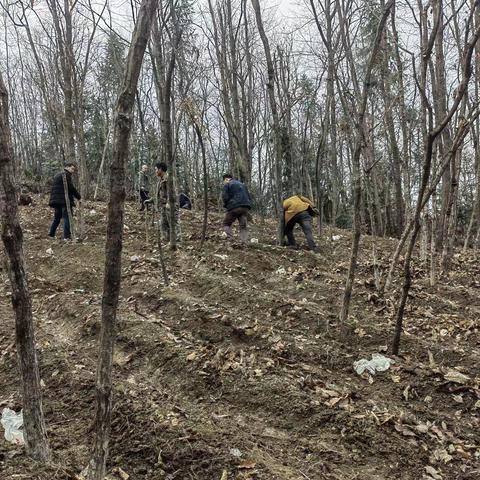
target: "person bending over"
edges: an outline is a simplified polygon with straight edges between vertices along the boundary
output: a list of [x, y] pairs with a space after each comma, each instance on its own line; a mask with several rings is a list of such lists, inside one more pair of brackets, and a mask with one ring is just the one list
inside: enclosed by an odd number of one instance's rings
[[283, 202], [284, 216], [284, 234], [287, 236], [288, 244], [291, 248], [297, 248], [297, 246], [293, 232], [295, 225], [300, 225], [307, 241], [308, 248], [313, 251], [318, 252], [319, 250], [313, 238], [312, 223], [312, 217], [317, 214], [315, 207], [312, 201], [306, 197], [298, 195], [295, 195], [288, 198]]

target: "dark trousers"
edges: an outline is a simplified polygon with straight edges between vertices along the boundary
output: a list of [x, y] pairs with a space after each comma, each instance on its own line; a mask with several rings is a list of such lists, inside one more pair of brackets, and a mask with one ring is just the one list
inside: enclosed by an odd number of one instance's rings
[[[62, 219], [64, 223], [63, 226], [64, 236], [63, 234], [64, 239], [70, 239], [71, 237], [69, 215], [68, 217], [68, 212], [66, 207], [54, 207], [54, 218], [52, 224], [50, 228], [49, 235], [51, 237], [55, 237], [56, 231]], [[73, 214], [73, 207], [72, 212]]]
[[[141, 211], [143, 211], [145, 208], [145, 201], [149, 199], [149, 191], [141, 189], [140, 192], [141, 207]], [[147, 210], [148, 208], [148, 203], [147, 205]]]
[[296, 244], [293, 232], [295, 225], [298, 224], [300, 225], [304, 233], [309, 248], [312, 250], [316, 248], [316, 245], [313, 238], [312, 223], [312, 217], [306, 210], [294, 216], [287, 224], [285, 229], [285, 233], [287, 237], [289, 245], [295, 246]]
[[238, 220], [240, 229], [239, 234], [241, 241], [245, 243], [248, 241], [247, 218], [249, 209], [244, 207], [239, 207], [226, 212], [223, 223], [225, 233], [230, 240], [233, 236], [232, 229], [231, 227], [235, 220]]

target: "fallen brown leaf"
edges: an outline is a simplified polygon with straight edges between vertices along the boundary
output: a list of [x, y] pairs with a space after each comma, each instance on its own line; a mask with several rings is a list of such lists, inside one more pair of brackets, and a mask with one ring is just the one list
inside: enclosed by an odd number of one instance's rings
[[240, 469], [251, 469], [255, 468], [256, 464], [256, 462], [252, 459], [246, 459], [239, 464], [237, 468]]

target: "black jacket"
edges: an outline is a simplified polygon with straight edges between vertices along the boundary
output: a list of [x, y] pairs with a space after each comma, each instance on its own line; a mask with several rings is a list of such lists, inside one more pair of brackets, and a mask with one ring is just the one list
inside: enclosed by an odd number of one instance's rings
[[190, 210], [192, 209], [192, 204], [190, 199], [184, 192], [180, 193], [178, 197], [179, 205], [180, 208]]
[[66, 207], [66, 201], [64, 188], [63, 175], [64, 173], [66, 175], [66, 179], [69, 199], [71, 208], [75, 205], [74, 198], [80, 200], [81, 198], [80, 194], [74, 186], [72, 180], [72, 175], [69, 171], [65, 170], [63, 172], [59, 173], [54, 177], [50, 195], [49, 206], [53, 208], [58, 207]]
[[238, 208], [243, 207], [250, 209], [251, 207], [251, 200], [250, 195], [247, 188], [244, 184], [237, 180], [232, 179], [230, 182], [224, 185], [222, 197], [223, 197], [224, 208], [228, 211]]

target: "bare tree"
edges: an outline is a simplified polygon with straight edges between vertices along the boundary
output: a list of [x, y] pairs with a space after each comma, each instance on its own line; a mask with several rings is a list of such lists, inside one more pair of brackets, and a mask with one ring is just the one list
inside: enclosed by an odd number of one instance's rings
[[[421, 224], [420, 219], [429, 180], [431, 174], [434, 143], [439, 136], [449, 123], [457, 110], [467, 90], [469, 81], [472, 74], [471, 62], [475, 46], [480, 36], [480, 27], [478, 27], [466, 45], [462, 62], [463, 73], [461, 82], [457, 89], [454, 101], [452, 105], [435, 126], [433, 122], [433, 112], [424, 89], [421, 90], [422, 97], [429, 114], [429, 128], [426, 136], [422, 170], [422, 175], [413, 222], [411, 234], [403, 266], [403, 284], [401, 297], [396, 312], [395, 330], [392, 342], [392, 352], [398, 355], [403, 324], [403, 318], [408, 295], [411, 285], [411, 264], [413, 251]], [[439, 28], [442, 11], [442, 4], [441, 0], [436, 11], [434, 26], [422, 58], [422, 72], [426, 72], [430, 55], [437, 35], [444, 33]], [[448, 156], [448, 161], [452, 161], [465, 136], [469, 122], [463, 120], [457, 129], [456, 137], [451, 148], [452, 155]], [[471, 17], [478, 5], [477, 3], [472, 11]]]
[[126, 72], [121, 92], [117, 102], [114, 125], [113, 155], [110, 167], [110, 196], [108, 207], [104, 284], [102, 303], [102, 323], [97, 370], [96, 395], [95, 437], [93, 451], [88, 473], [89, 480], [103, 480], [105, 476], [111, 421], [112, 397], [112, 365], [115, 336], [115, 328], [118, 302], [121, 280], [121, 257], [123, 237], [125, 189], [125, 168], [129, 150], [129, 141], [132, 122], [132, 113], [135, 101], [135, 94], [145, 51], [148, 41], [152, 24], [158, 4], [158, 0], [143, 0], [139, 10], [129, 51]]
[[269, 41], [266, 35], [263, 23], [260, 6], [258, 0], [252, 0], [252, 4], [255, 11], [257, 25], [264, 49], [267, 67], [267, 89], [272, 121], [274, 157], [274, 200], [277, 205], [279, 219], [277, 233], [277, 242], [281, 245], [284, 237], [283, 224], [283, 218], [282, 197], [283, 189], [281, 168], [282, 154], [280, 134], [280, 125], [278, 113], [277, 102], [275, 96], [275, 70], [270, 48]]
[[[376, 34], [371, 47], [371, 52], [367, 65], [361, 94], [356, 115], [356, 135], [352, 161], [353, 169], [352, 173], [353, 177], [353, 197], [354, 201], [353, 224], [354, 228], [349, 268], [347, 275], [340, 318], [340, 322], [343, 326], [348, 317], [350, 302], [352, 293], [359, 248], [361, 232], [360, 207], [361, 203], [361, 179], [360, 158], [365, 135], [364, 122], [368, 97], [371, 87], [371, 77], [373, 66], [379, 51], [384, 28], [389, 14], [395, 0], [390, 0], [385, 7], [377, 28]], [[348, 45], [345, 43], [344, 48], [349, 49]]]
[[40, 378], [35, 346], [35, 339], [33, 323], [32, 304], [25, 268], [23, 249], [23, 234], [19, 222], [17, 205], [18, 197], [13, 171], [13, 163], [8, 115], [8, 94], [0, 72], [0, 177], [1, 181], [0, 202], [2, 225], [2, 238], [8, 259], [8, 270], [12, 291], [12, 302], [15, 313], [16, 341], [18, 360], [21, 378], [26, 447], [27, 453], [36, 460], [43, 462], [50, 460], [50, 453], [43, 414]]

